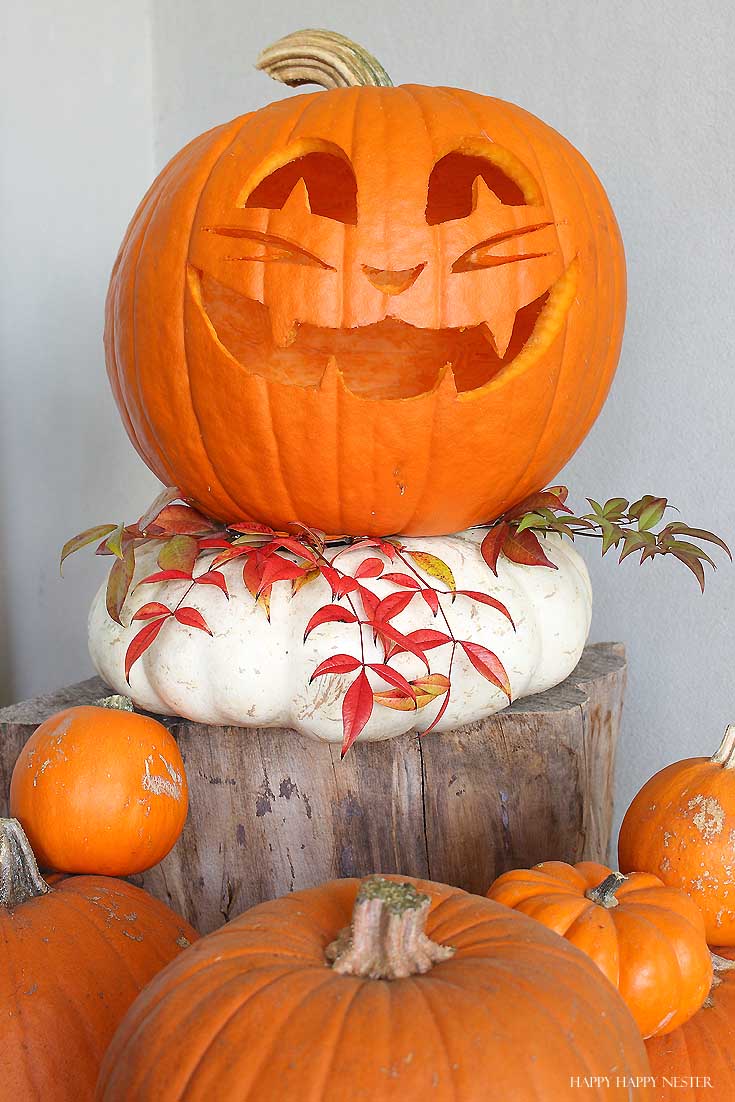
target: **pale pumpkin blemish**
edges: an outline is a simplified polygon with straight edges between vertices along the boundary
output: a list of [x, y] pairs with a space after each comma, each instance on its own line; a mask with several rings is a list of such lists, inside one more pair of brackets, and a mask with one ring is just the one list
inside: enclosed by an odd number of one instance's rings
[[694, 825], [699, 831], [705, 842], [710, 842], [723, 831], [725, 819], [725, 812], [718, 800], [712, 796], [706, 796], [699, 794], [689, 801], [687, 806], [688, 810], [698, 809], [692, 820]]
[[[166, 760], [159, 752], [159, 757], [169, 775], [168, 777], [151, 773], [151, 765], [153, 761], [153, 754], [145, 758], [145, 773], [141, 780], [143, 789], [156, 795], [166, 795], [178, 801], [182, 795], [182, 777]], [[148, 810], [150, 811], [150, 804]]]

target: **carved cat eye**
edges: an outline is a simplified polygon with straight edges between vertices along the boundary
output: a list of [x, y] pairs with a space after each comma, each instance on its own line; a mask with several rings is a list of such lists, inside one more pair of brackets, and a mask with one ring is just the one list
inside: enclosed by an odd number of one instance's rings
[[491, 250], [501, 243], [511, 239], [523, 237], [531, 233], [550, 227], [553, 222], [546, 222], [527, 226], [519, 227], [496, 234], [474, 245], [457, 259], [452, 266], [452, 273], [460, 273], [486, 269], [543, 257], [550, 255], [548, 251], [525, 252], [511, 255], [496, 255]]
[[247, 228], [234, 226], [214, 226], [204, 228], [209, 232], [223, 236], [250, 242], [260, 247], [261, 251], [250, 250], [247, 254], [227, 257], [224, 259], [232, 261], [281, 262], [317, 266], [326, 270], [335, 271], [333, 267], [314, 254], [294, 243], [276, 235]]

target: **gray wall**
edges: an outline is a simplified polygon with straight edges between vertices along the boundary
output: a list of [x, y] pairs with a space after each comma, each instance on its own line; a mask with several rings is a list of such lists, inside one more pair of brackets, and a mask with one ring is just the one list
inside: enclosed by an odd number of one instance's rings
[[[70, 562], [64, 583], [56, 582], [55, 554], [62, 537], [95, 520], [133, 515], [153, 484], [122, 434], [106, 389], [100, 341], [103, 293], [118, 239], [148, 179], [181, 144], [205, 128], [285, 94], [251, 68], [259, 48], [295, 27], [328, 25], [366, 43], [396, 80], [461, 85], [519, 102], [565, 133], [590, 160], [605, 184], [621, 224], [629, 262], [630, 306], [622, 361], [610, 398], [591, 434], [563, 475], [578, 497], [653, 492], [671, 496], [685, 518], [717, 529], [733, 542], [731, 410], [735, 396], [732, 283], [735, 159], [731, 49], [735, 20], [730, 4], [526, 0], [522, 3], [434, 0], [423, 3], [244, 3], [225, 0], [139, 0], [126, 6], [77, 0], [65, 22], [49, 4], [26, 0], [7, 52], [14, 106], [6, 120], [3, 203], [6, 267], [0, 460], [0, 513], [3, 545], [0, 631], [8, 656], [0, 693], [15, 698], [85, 674], [85, 606], [101, 570], [89, 559]], [[735, 611], [735, 572], [723, 566], [703, 596], [679, 564], [617, 565], [585, 545], [595, 592], [594, 639], [625, 639], [630, 649], [630, 681], [617, 793], [621, 810], [640, 781], [669, 759], [712, 749], [725, 723], [735, 715], [729, 622]]]

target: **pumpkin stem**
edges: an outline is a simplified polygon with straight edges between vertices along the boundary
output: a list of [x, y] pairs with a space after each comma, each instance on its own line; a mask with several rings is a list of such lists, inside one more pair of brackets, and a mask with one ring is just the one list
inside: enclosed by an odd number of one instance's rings
[[308, 84], [315, 84], [326, 89], [353, 86], [392, 86], [392, 81], [378, 61], [365, 49], [341, 34], [324, 30], [305, 29], [287, 35], [261, 52], [255, 66], [274, 79], [293, 87]]
[[435, 963], [446, 960], [454, 954], [454, 948], [433, 942], [425, 933], [425, 925], [430, 906], [430, 898], [408, 883], [399, 883], [376, 876], [363, 880], [355, 900], [351, 925], [342, 930], [335, 941], [326, 948], [326, 958], [338, 973], [378, 979], [398, 979], [428, 972]]
[[710, 950], [710, 954], [713, 971], [713, 977], [710, 990], [703, 1004], [703, 1008], [711, 1008], [714, 1004], [713, 994], [715, 990], [723, 981], [720, 974], [735, 969], [735, 961], [721, 956]]
[[588, 889], [585, 893], [585, 897], [594, 903], [607, 909], [611, 909], [617, 906], [619, 901], [616, 897], [616, 893], [622, 884], [627, 880], [627, 876], [615, 871], [610, 873], [600, 884], [595, 887]]
[[14, 818], [0, 818], [0, 906], [13, 908], [26, 902], [32, 898], [48, 893], [51, 889], [41, 876], [31, 846], [19, 821]]
[[720, 745], [717, 750], [712, 756], [711, 761], [717, 763], [722, 764], [724, 768], [735, 768], [735, 724], [730, 724], [727, 727]]
[[116, 694], [95, 700], [93, 706], [115, 710], [119, 710], [131, 712], [135, 711], [132, 699], [123, 695]]

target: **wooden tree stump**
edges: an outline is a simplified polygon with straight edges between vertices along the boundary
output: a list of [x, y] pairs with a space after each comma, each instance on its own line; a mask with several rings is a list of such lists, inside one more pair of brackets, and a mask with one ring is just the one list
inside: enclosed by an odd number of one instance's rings
[[[183, 836], [171, 854], [156, 868], [132, 879], [169, 904], [203, 933], [211, 930], [255, 903], [335, 877], [395, 872], [447, 882], [481, 894], [502, 871], [554, 858], [570, 861], [606, 859], [611, 831], [614, 759], [625, 687], [625, 654], [622, 644], [588, 645], [575, 672], [558, 687], [522, 701], [484, 721], [422, 739], [410, 734], [387, 742], [357, 742], [342, 762], [338, 745], [310, 740], [290, 730], [207, 727], [179, 719], [163, 719], [179, 743], [190, 784], [190, 813]], [[0, 812], [5, 815], [11, 773], [19, 749], [42, 719], [66, 706], [95, 701], [109, 692], [97, 677], [47, 696], [0, 710]]]

